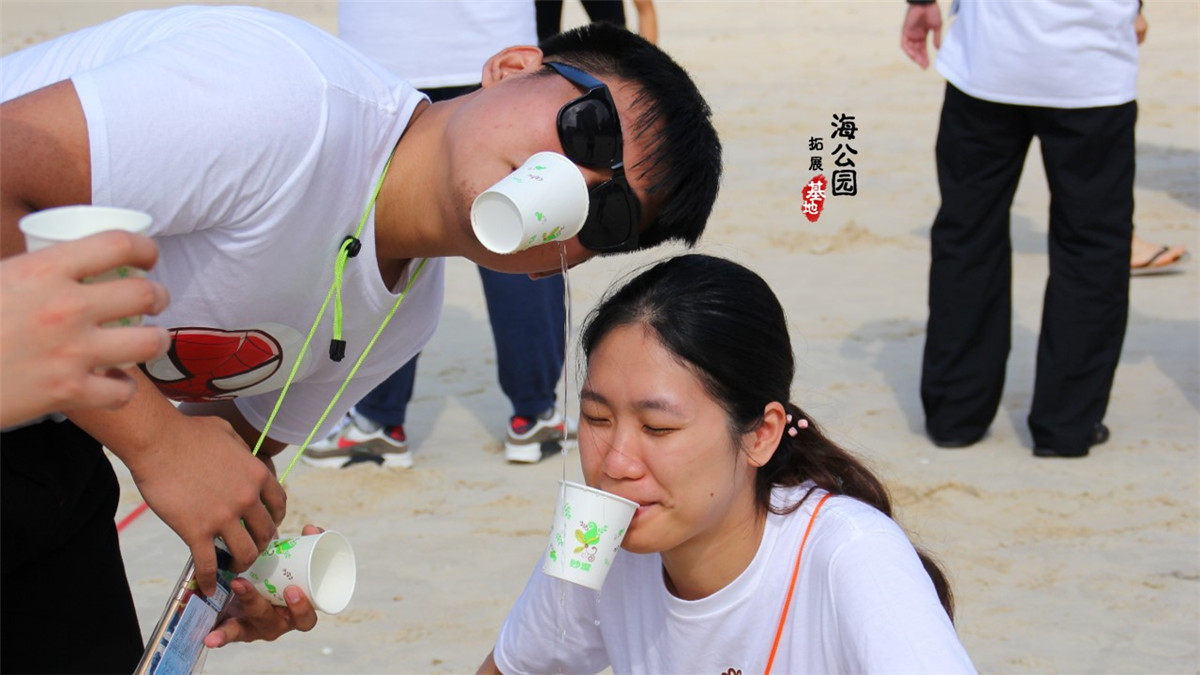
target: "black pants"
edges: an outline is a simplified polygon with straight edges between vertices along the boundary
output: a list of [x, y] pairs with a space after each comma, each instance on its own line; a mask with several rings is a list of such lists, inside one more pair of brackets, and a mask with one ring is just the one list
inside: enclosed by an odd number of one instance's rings
[[[561, 31], [561, 24], [562, 0], [537, 0], [535, 4], [538, 39], [540, 41], [557, 34]], [[582, 5], [591, 22], [606, 22], [622, 27], [626, 27], [626, 21], [623, 2], [619, 0], [582, 0]]]
[[0, 434], [0, 671], [12, 673], [132, 673], [143, 653], [143, 643], [122, 559], [114, 521], [119, 492], [118, 480], [99, 443], [70, 422], [46, 422]]
[[1037, 356], [1035, 388], [1028, 421], [1036, 447], [1070, 451], [1087, 449], [1094, 427], [1104, 418], [1126, 328], [1132, 228], [1136, 102], [1111, 107], [1064, 109], [999, 104], [977, 99], [947, 85], [936, 149], [942, 204], [932, 228], [929, 314], [921, 386], [928, 433], [940, 439], [974, 439], [983, 435], [997, 412], [1003, 386], [1011, 332], [1011, 252], [1009, 211], [1032, 137], [1039, 138], [1051, 196], [1048, 246], [1050, 269], [1045, 295]]

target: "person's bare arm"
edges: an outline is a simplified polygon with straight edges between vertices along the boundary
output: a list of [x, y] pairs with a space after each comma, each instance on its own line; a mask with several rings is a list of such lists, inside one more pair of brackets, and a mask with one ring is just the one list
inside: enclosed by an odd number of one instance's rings
[[30, 212], [57, 206], [91, 203], [90, 151], [85, 117], [73, 86], [69, 81], [63, 81], [0, 104], [0, 236], [0, 257], [6, 258], [24, 251], [24, 240], [17, 226], [20, 217]]
[[901, 47], [904, 52], [923, 69], [928, 68], [929, 60], [927, 42], [929, 34], [932, 33], [934, 48], [940, 48], [940, 41], [942, 22], [940, 10], [937, 2], [923, 4], [909, 4], [902, 26], [901, 41]]
[[478, 669], [476, 675], [502, 675], [501, 672], [496, 665], [494, 659], [494, 651], [488, 654], [485, 660]]
[[633, 0], [638, 17], [638, 34], [651, 43], [657, 44], [658, 34], [658, 26], [656, 9], [652, 0]]
[[[179, 406], [179, 410], [189, 416], [205, 416], [218, 417], [227, 421], [249, 447], [253, 448], [261, 434], [259, 430], [249, 423], [240, 412], [232, 400], [201, 403], [184, 403]], [[258, 453], [259, 458], [267, 460], [286, 448], [288, 444], [268, 437], [263, 440]], [[269, 461], [268, 466], [274, 472], [273, 465]]]
[[[205, 592], [214, 591], [216, 563], [212, 539], [221, 536], [232, 553], [238, 570], [247, 568], [275, 534], [275, 524], [284, 518], [287, 498], [266, 465], [250, 455], [247, 446], [227, 421], [214, 417], [188, 417], [176, 409], [138, 370], [125, 371], [138, 382], [133, 400], [117, 411], [91, 410], [67, 411], [68, 417], [115, 453], [129, 468], [147, 504], [189, 545], [195, 562], [198, 581]], [[91, 172], [86, 120], [73, 86], [67, 80], [0, 104], [0, 246], [4, 257], [25, 250], [16, 222], [23, 214], [53, 206], [91, 203]]]
[[276, 526], [286, 512], [286, 495], [270, 469], [250, 454], [248, 446], [229, 422], [217, 416], [185, 416], [138, 369], [126, 371], [139, 382], [132, 402], [117, 411], [94, 410], [67, 412], [70, 419], [107, 447], [127, 466], [148, 506], [189, 546], [195, 563], [197, 577], [206, 593], [215, 588], [216, 559], [213, 542], [220, 536], [235, 560], [234, 571], [245, 570], [276, 534]]

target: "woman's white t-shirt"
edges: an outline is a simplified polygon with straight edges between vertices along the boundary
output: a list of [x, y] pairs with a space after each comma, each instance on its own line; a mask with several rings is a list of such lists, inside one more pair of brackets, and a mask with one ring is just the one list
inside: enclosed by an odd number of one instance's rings
[[[757, 554], [747, 569], [728, 586], [702, 600], [686, 601], [673, 596], [665, 586], [660, 555], [619, 552], [601, 592], [559, 580], [535, 570], [500, 632], [494, 654], [497, 667], [507, 675], [526, 673], [594, 673], [610, 666], [615, 673], [692, 674], [762, 673], [768, 661], [800, 543], [822, 491], [816, 489], [795, 512], [784, 516], [769, 514]], [[859, 501], [835, 495], [823, 505], [809, 535], [785, 627], [772, 668], [776, 673], [970, 673], [973, 667], [910, 541], [894, 521]], [[779, 504], [796, 502], [811, 486], [775, 489], [773, 499]]]

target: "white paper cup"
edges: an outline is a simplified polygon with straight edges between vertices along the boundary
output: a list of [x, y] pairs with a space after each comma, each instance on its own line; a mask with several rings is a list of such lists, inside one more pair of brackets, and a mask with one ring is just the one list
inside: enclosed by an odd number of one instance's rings
[[[143, 235], [152, 222], [151, 216], [143, 212], [122, 208], [87, 205], [78, 205], [52, 208], [32, 213], [21, 218], [18, 225], [25, 238], [26, 250], [31, 252], [45, 248], [57, 243], [72, 241], [108, 230], [121, 230]], [[145, 271], [135, 267], [123, 265], [104, 273], [84, 278], [83, 283], [98, 283], [134, 276], [145, 277]], [[137, 315], [103, 323], [104, 326], [134, 326], [143, 324], [143, 316]]]
[[586, 182], [580, 169], [565, 156], [552, 152], [541, 152], [531, 156], [524, 165], [482, 193], [474, 200], [471, 210], [471, 222], [475, 235], [488, 250], [502, 254], [517, 252], [538, 245], [567, 239], [577, 235], [587, 217], [589, 200]]
[[560, 488], [549, 542], [541, 569], [546, 574], [600, 591], [638, 504], [635, 502], [591, 487], [568, 481], [560, 481]]
[[328, 531], [319, 534], [274, 540], [248, 570], [238, 575], [252, 583], [258, 592], [266, 597], [273, 605], [286, 606], [283, 593], [287, 586], [298, 585], [316, 609], [328, 614], [337, 614], [347, 606], [352, 596], [356, 581], [355, 555], [348, 540], [338, 532]]

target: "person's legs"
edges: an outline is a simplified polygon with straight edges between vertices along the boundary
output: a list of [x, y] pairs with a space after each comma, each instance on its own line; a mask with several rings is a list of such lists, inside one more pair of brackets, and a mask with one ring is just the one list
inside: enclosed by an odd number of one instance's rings
[[1132, 228], [1135, 163], [1134, 135], [1137, 107], [1133, 102], [1120, 106], [1075, 110], [1041, 109], [1034, 115], [1051, 194], [1049, 252], [1050, 264], [1038, 350], [1036, 380], [1029, 421], [1035, 447], [1042, 454], [1082, 456], [1096, 440], [1096, 430], [1105, 414], [1126, 328], [1129, 297], [1129, 263]]
[[536, 28], [539, 42], [559, 33], [561, 29], [562, 0], [536, 0], [535, 5], [536, 19]]
[[362, 416], [377, 424], [387, 426], [401, 426], [405, 423], [407, 406], [411, 400], [414, 391], [418, 360], [420, 355], [418, 354], [370, 392], [354, 406], [354, 410]]
[[0, 439], [0, 467], [0, 639], [0, 671], [7, 673], [131, 673], [143, 654], [143, 643], [114, 524], [120, 484], [100, 444], [73, 424], [46, 422], [4, 433]]
[[512, 404], [514, 413], [509, 422], [505, 438], [505, 459], [510, 462], [533, 463], [562, 450], [561, 442], [569, 435], [565, 418], [555, 404], [555, 389], [564, 364], [566, 317], [564, 299], [565, 282], [561, 275], [534, 281], [523, 275], [497, 273], [480, 267], [480, 273], [497, 351], [497, 368], [501, 388]]
[[984, 102], [947, 85], [936, 148], [938, 175], [942, 203], [931, 230], [931, 266], [929, 284], [929, 312], [921, 384], [927, 431], [936, 444], [951, 448], [969, 445], [982, 438], [996, 413], [1004, 383], [1006, 361], [1010, 347], [1011, 301], [1011, 252], [1009, 212], [1032, 135], [1023, 107]]
[[514, 416], [535, 417], [554, 406], [556, 385], [561, 375], [565, 354], [565, 328], [564, 279], [559, 275], [534, 281], [525, 275], [499, 273], [480, 267], [480, 274], [497, 352], [497, 368], [501, 388], [512, 404]]
[[618, 0], [582, 0], [582, 5], [591, 23], [602, 22], [613, 24], [622, 27], [626, 27], [626, 21], [624, 3]]
[[407, 405], [411, 400], [415, 383], [418, 354], [357, 402], [351, 412], [347, 414], [329, 435], [305, 448], [301, 459], [308, 465], [323, 468], [345, 468], [361, 462], [371, 462], [392, 467], [411, 468], [414, 462], [403, 426], [406, 418]]

